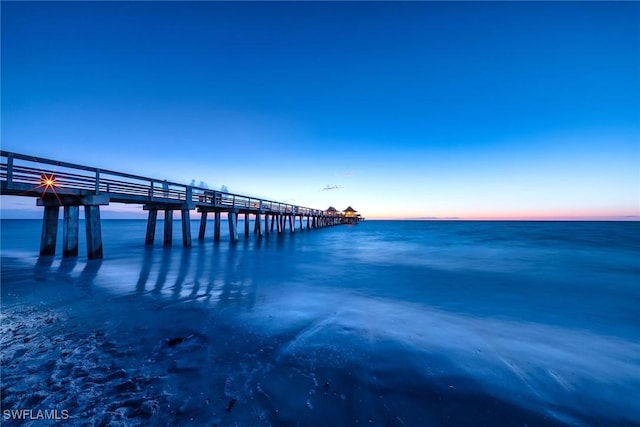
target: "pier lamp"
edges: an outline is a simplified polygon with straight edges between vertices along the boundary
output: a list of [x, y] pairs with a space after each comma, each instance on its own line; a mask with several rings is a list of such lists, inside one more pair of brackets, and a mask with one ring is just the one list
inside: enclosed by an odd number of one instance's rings
[[55, 196], [59, 203], [61, 203], [60, 199], [55, 189], [57, 185], [55, 175], [52, 173], [49, 175], [43, 172], [40, 178], [40, 184], [37, 188], [42, 188], [42, 192], [41, 199], [48, 193], [49, 188]]
[[50, 188], [52, 188], [56, 186], [55, 176], [52, 174], [49, 176], [44, 173], [43, 173], [41, 177], [41, 184], [45, 189], [45, 191]]

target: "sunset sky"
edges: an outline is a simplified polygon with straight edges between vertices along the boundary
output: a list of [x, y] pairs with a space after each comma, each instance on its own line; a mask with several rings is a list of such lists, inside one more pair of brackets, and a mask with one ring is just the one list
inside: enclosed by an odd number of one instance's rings
[[[628, 218], [640, 215], [640, 2], [534, 2], [518, 3], [354, 2], [293, 3], [15, 2], [1, 2], [2, 35], [2, 149], [184, 183], [203, 182], [215, 189], [225, 184], [230, 191], [317, 208], [352, 206], [368, 218]], [[34, 199], [2, 197], [2, 217], [39, 217]], [[109, 206], [107, 216], [129, 215], [123, 206]]]

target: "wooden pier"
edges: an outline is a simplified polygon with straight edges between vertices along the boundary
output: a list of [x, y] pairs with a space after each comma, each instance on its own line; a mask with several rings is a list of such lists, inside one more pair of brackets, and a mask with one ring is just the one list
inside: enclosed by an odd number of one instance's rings
[[[214, 221], [213, 239], [220, 240], [221, 214], [226, 212], [230, 239], [233, 243], [239, 239], [238, 217], [244, 214], [244, 237], [248, 237], [251, 231], [259, 237], [273, 233], [283, 234], [288, 227], [290, 232], [321, 228], [341, 224], [352, 224], [363, 220], [351, 207], [341, 213], [333, 208], [323, 210], [310, 208], [157, 179], [4, 151], [0, 151], [0, 194], [37, 198], [37, 205], [44, 208], [40, 255], [55, 255], [60, 208], [63, 207], [63, 257], [78, 256], [79, 214], [80, 207], [84, 208], [88, 259], [103, 258], [100, 207], [112, 203], [139, 204], [148, 212], [148, 217], [145, 244], [152, 245], [155, 239], [158, 211], [164, 211], [163, 244], [171, 247], [173, 239], [173, 212], [179, 210], [181, 218], [183, 246], [188, 247], [192, 244], [190, 214], [194, 209], [201, 213], [198, 240], [205, 239], [208, 215], [213, 213]], [[250, 217], [254, 217], [254, 228], [250, 230]]]

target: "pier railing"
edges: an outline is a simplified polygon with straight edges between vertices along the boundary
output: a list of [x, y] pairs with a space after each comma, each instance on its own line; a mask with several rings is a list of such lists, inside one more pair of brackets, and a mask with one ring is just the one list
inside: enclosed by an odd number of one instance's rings
[[[298, 215], [322, 215], [321, 210], [217, 190], [115, 171], [9, 152], [2, 150], [0, 154], [0, 180], [2, 184], [2, 193], [12, 195], [40, 196], [47, 191], [54, 192], [60, 196], [106, 195], [111, 202], [142, 204], [156, 203], [173, 204], [183, 204], [192, 207], [224, 209], [257, 212], [287, 213]], [[45, 179], [50, 179], [50, 188], [46, 188]]]

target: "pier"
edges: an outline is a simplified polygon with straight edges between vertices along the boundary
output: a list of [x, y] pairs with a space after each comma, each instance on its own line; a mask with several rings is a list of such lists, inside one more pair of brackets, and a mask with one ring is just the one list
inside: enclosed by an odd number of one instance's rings
[[[290, 233], [342, 224], [354, 224], [364, 219], [350, 207], [341, 212], [331, 207], [325, 210], [311, 208], [163, 180], [10, 152], [2, 150], [0, 154], [0, 194], [36, 198], [37, 205], [43, 207], [43, 222], [39, 255], [55, 255], [60, 208], [63, 207], [63, 257], [74, 257], [78, 255], [79, 216], [80, 208], [84, 208], [88, 259], [103, 258], [100, 207], [113, 203], [134, 204], [141, 205], [148, 214], [145, 244], [152, 245], [155, 239], [158, 211], [164, 212], [163, 242], [164, 246], [171, 246], [173, 241], [173, 212], [178, 210], [181, 220], [183, 246], [188, 247], [192, 244], [190, 221], [191, 212], [195, 210], [201, 214], [198, 240], [205, 240], [209, 213], [213, 216], [213, 240], [220, 240], [221, 214], [226, 213], [230, 242], [239, 241], [238, 218], [244, 216], [243, 237], [248, 238], [252, 233], [260, 237], [273, 233], [282, 234], [288, 229]], [[250, 218], [254, 219], [253, 230], [250, 230]]]

